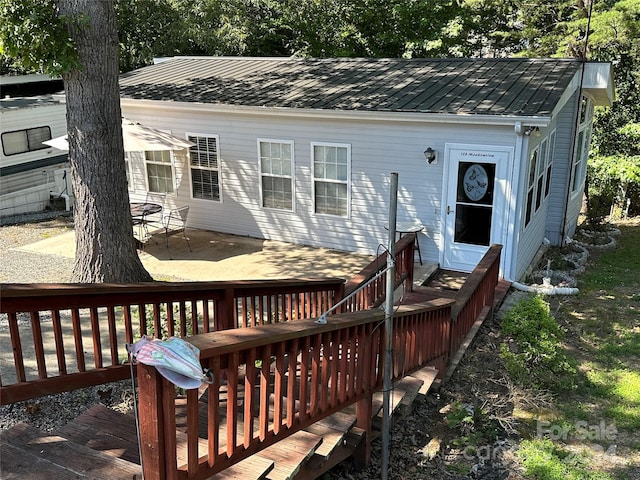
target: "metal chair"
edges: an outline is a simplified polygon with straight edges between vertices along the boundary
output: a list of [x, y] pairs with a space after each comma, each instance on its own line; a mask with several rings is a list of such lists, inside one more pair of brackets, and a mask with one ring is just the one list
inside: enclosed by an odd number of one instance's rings
[[178, 208], [172, 209], [164, 216], [162, 222], [165, 233], [165, 246], [169, 252], [169, 236], [178, 233], [182, 233], [183, 237], [186, 241], [189, 249], [192, 253], [192, 250], [189, 239], [186, 235], [186, 225], [190, 207], [188, 206], [184, 206]]

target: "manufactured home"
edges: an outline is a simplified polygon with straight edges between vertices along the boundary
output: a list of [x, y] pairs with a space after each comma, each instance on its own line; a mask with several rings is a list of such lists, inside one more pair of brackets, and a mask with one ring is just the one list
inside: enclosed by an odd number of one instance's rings
[[399, 173], [398, 222], [418, 226], [421, 258], [453, 270], [471, 271], [492, 243], [504, 245], [501, 273], [507, 280], [519, 280], [544, 242], [559, 245], [574, 234], [582, 201], [594, 106], [610, 105], [614, 97], [611, 65], [568, 59], [344, 59], [175, 57], [126, 74], [120, 78], [123, 116], [190, 140], [196, 145], [178, 152], [129, 152], [127, 164], [131, 199], [144, 198], [148, 192], [166, 193], [173, 205], [190, 205], [189, 227], [370, 254], [386, 243], [391, 171]]
[[51, 197], [70, 196], [70, 179], [66, 174], [68, 167], [67, 154], [43, 143], [52, 138], [66, 134], [66, 116], [64, 96], [51, 93], [62, 88], [62, 82], [42, 75], [1, 77], [2, 97], [0, 101], [1, 152], [0, 161], [0, 215], [5, 216], [43, 210], [50, 205]]

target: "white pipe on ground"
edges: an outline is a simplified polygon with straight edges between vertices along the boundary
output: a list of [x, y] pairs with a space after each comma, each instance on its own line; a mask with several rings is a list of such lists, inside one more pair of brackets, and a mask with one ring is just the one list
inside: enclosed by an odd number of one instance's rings
[[518, 290], [531, 293], [541, 293], [545, 295], [575, 295], [579, 293], [579, 288], [563, 287], [559, 287], [551, 285], [528, 285], [517, 282], [512, 282], [512, 286]]

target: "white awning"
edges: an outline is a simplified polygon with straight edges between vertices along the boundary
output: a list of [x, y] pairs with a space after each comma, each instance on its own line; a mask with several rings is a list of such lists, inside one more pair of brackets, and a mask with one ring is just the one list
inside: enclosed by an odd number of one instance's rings
[[[124, 148], [125, 151], [148, 151], [171, 150], [180, 150], [195, 145], [194, 143], [162, 131], [127, 119], [123, 119], [122, 124]], [[42, 142], [45, 144], [64, 151], [68, 151], [68, 142], [67, 135], [66, 135]]]

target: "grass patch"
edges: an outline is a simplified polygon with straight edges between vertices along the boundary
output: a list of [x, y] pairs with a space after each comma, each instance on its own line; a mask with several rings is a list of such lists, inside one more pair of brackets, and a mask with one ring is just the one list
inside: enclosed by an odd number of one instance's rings
[[600, 254], [595, 268], [588, 268], [584, 275], [580, 278], [580, 288], [586, 292], [600, 289], [613, 290], [621, 287], [638, 285], [638, 274], [640, 270], [640, 236], [637, 225], [627, 225], [620, 228], [622, 234], [618, 243], [618, 248]]
[[575, 453], [565, 450], [549, 439], [523, 440], [517, 454], [522, 462], [527, 478], [539, 480], [612, 480], [611, 476], [606, 473], [593, 471], [590, 465], [592, 456], [585, 452]]
[[[640, 292], [640, 220], [621, 225], [621, 234], [615, 249], [603, 252], [592, 249], [586, 271], [578, 280], [579, 295], [567, 297], [547, 297], [559, 325], [556, 347], [570, 358], [569, 364], [575, 367], [575, 373], [567, 372], [562, 380], [549, 366], [548, 375], [558, 384], [571, 377], [575, 389], [554, 390], [555, 386], [529, 380], [529, 386], [552, 389], [556, 392], [551, 409], [558, 414], [552, 419], [544, 419], [531, 409], [534, 418], [548, 426], [550, 434], [538, 435], [532, 440], [523, 441], [518, 456], [525, 470], [525, 478], [539, 480], [588, 480], [640, 478], [640, 444], [635, 433], [640, 430]], [[519, 322], [527, 333], [522, 351], [513, 347], [514, 339], [508, 348], [512, 355], [528, 350], [525, 360], [530, 361], [534, 352], [547, 354], [544, 344], [558, 332], [546, 319], [547, 312], [538, 306], [538, 335], [533, 323]], [[520, 370], [509, 369], [510, 374], [526, 382], [528, 372], [532, 380], [536, 379], [536, 364], [524, 363]], [[604, 437], [597, 435], [603, 428], [608, 434]], [[597, 432], [592, 437], [584, 432]], [[559, 431], [565, 435], [554, 437]]]

